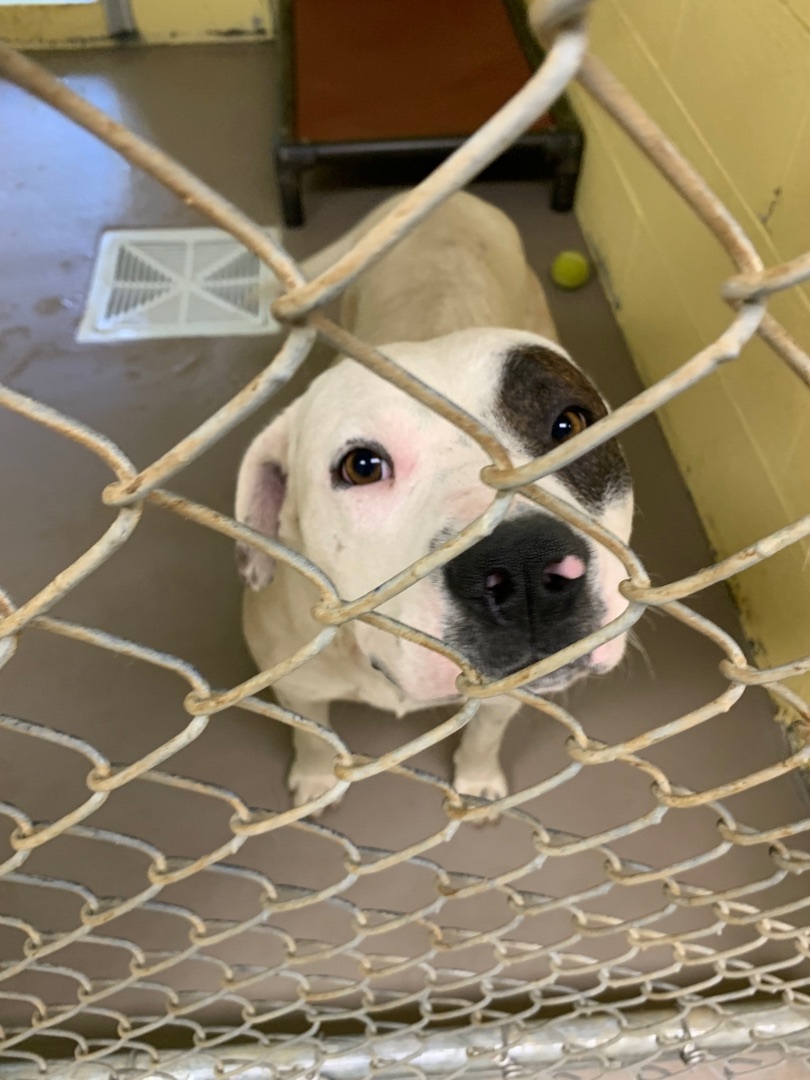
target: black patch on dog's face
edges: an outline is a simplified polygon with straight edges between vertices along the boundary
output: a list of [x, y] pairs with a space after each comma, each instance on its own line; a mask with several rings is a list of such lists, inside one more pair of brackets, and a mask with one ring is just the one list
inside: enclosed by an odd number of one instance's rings
[[[510, 349], [505, 359], [496, 404], [496, 416], [519, 441], [524, 451], [537, 458], [561, 444], [551, 436], [554, 422], [567, 408], [579, 409], [587, 415], [591, 423], [607, 415], [608, 410], [590, 379], [557, 352], [540, 344], [525, 344]], [[630, 475], [623, 453], [617, 441], [613, 439], [599, 446], [553, 474], [565, 482], [586, 505], [602, 509], [610, 497], [624, 493], [630, 486]]]

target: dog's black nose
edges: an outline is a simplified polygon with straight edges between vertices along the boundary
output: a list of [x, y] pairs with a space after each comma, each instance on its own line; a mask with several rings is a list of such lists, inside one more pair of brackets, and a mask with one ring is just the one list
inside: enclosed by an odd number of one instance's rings
[[553, 629], [571, 618], [585, 589], [588, 554], [587, 546], [564, 522], [539, 514], [531, 514], [501, 524], [487, 537], [448, 563], [444, 571], [446, 584], [452, 596], [465, 615], [473, 617], [476, 623], [509, 631], [530, 647], [539, 645]]

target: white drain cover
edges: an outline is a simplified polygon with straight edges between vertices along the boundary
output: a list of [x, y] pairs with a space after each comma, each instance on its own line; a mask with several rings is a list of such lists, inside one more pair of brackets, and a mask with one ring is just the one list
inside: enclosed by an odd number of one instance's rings
[[[211, 228], [143, 229], [109, 231], [102, 236], [84, 315], [77, 334], [78, 342], [91, 342], [184, 337], [270, 334], [279, 329], [270, 312], [270, 304], [277, 294], [274, 277], [267, 267], [255, 256], [222, 230]], [[268, 229], [268, 233], [278, 237], [278, 230]]]

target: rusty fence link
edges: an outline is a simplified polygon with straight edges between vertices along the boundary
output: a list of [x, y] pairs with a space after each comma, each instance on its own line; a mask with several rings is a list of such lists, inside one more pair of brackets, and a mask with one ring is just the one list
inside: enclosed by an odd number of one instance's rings
[[[587, 50], [587, 0], [548, 0], [531, 13], [546, 59], [520, 92], [330, 268], [309, 282], [281, 244], [193, 175], [9, 47], [0, 44], [0, 75], [53, 106], [226, 230], [269, 266], [285, 290], [273, 308], [287, 335], [269, 366], [166, 454], [140, 469], [109, 437], [10, 388], [0, 387], [0, 405], [97, 455], [111, 476], [100, 496], [116, 515], [106, 532], [33, 597], [0, 596], [0, 666], [12, 662], [22, 634], [44, 633], [161, 668], [185, 687], [183, 730], [135, 761], [114, 762], [83, 739], [12, 716], [0, 716], [1, 729], [85, 759], [87, 796], [56, 820], [35, 821], [16, 806], [0, 803], [9, 834], [0, 880], [62, 896], [75, 917], [59, 930], [0, 913], [0, 927], [19, 945], [18, 954], [0, 963], [0, 1075], [21, 1079], [45, 1074], [79, 1078], [191, 1077], [534, 1076], [538, 1070], [591, 1080], [625, 1064], [651, 1080], [704, 1060], [743, 1054], [756, 1065], [810, 1054], [810, 930], [803, 925], [804, 898], [772, 906], [769, 888], [808, 869], [808, 855], [801, 847], [810, 818], [759, 830], [734, 816], [730, 797], [803, 769], [810, 761], [810, 744], [798, 739], [782, 761], [707, 791], [678, 786], [644, 752], [720, 715], [752, 687], [763, 687], [801, 723], [810, 722], [810, 706], [786, 683], [810, 670], [810, 655], [767, 671], [753, 668], [735, 639], [684, 602], [810, 535], [810, 515], [686, 578], [654, 587], [636, 553], [587, 516], [532, 484], [631, 426], [735, 358], [759, 334], [805, 387], [810, 386], [810, 358], [766, 310], [768, 297], [810, 278], [810, 253], [767, 270], [741, 226], [627, 91]], [[716, 238], [736, 269], [722, 290], [730, 312], [725, 332], [668, 375], [559, 448], [518, 468], [481, 423], [324, 316], [322, 308], [446, 197], [469, 182], [542, 114], [574, 78], [634, 141]], [[320, 569], [296, 552], [164, 487], [180, 471], [273, 397], [298, 370], [319, 337], [461, 428], [488, 453], [492, 504], [472, 526], [367, 595], [347, 603]], [[306, 577], [319, 592], [317, 636], [284, 662], [228, 689], [217, 688], [183, 659], [48, 613], [119, 550], [136, 531], [146, 504], [270, 553]], [[628, 608], [613, 623], [517, 674], [489, 682], [442, 643], [380, 614], [376, 608], [493, 529], [518, 492], [609, 548], [626, 567]], [[452, 719], [377, 759], [356, 757], [338, 734], [256, 695], [326, 647], [342, 624], [355, 618], [450, 656], [460, 664], [463, 702]], [[621, 744], [596, 742], [568, 710], [521, 687], [627, 630], [651, 607], [715, 644], [727, 686], [713, 701]], [[527, 831], [533, 853], [495, 876], [452, 873], [435, 855], [466, 823], [480, 821], [489, 808], [408, 763], [416, 754], [464, 727], [487, 696], [509, 693], [565, 732], [569, 762], [558, 773], [500, 801], [501, 814]], [[231, 791], [172, 772], [172, 758], [202, 736], [213, 716], [229, 707], [316, 733], [333, 745], [339, 783], [308, 805], [278, 812], [253, 809]], [[443, 827], [400, 851], [363, 848], [309, 815], [339, 798], [352, 783], [384, 771], [443, 797]], [[196, 857], [178, 858], [126, 833], [95, 827], [92, 817], [113, 793], [140, 782], [222, 803], [229, 815], [228, 834]], [[547, 830], [523, 806], [588, 769], [617, 762], [644, 773], [653, 797], [649, 813], [589, 837]], [[38, 851], [64, 838], [131, 851], [145, 866], [141, 888], [122, 896], [99, 896], [84, 885], [30, 870]], [[249, 839], [284, 831], [314, 836], [340, 854], [344, 873], [327, 890], [284, 884], [239, 864], [238, 853]], [[696, 809], [716, 821], [716, 847], [655, 869], [621, 855], [622, 840], [680, 810]], [[251, 910], [213, 920], [161, 897], [168, 886], [213, 875], [251, 892]], [[430, 897], [398, 910], [374, 910], [347, 896], [358, 881], [405, 864], [431, 882]], [[522, 879], [547, 863], [585, 854], [597, 856], [604, 873], [590, 888], [557, 898], [522, 887]], [[768, 873], [719, 891], [689, 883], [689, 872], [735, 848], [758, 848], [768, 858]], [[147, 951], [119, 929], [133, 910], [172, 917], [184, 927], [184, 947]], [[484, 932], [451, 925], [442, 914], [450, 902], [493, 894], [505, 903], [510, 919]], [[661, 902], [656, 912], [623, 920], [588, 909], [595, 897], [653, 883]], [[317, 907], [346, 918], [343, 936], [295, 935], [278, 918]], [[239, 968], [220, 958], [219, 948], [250, 933], [267, 942], [267, 963]], [[80, 967], [75, 948], [90, 944], [124, 958], [117, 978], [97, 978]], [[519, 937], [524, 925], [563, 913], [568, 929], [550, 945]], [[209, 977], [197, 987], [174, 990], [170, 973], [191, 960], [207, 962]], [[385, 934], [418, 926], [424, 944], [410, 953], [386, 952]], [[60, 977], [61, 1000], [17, 986], [24, 973]], [[680, 910], [702, 915], [692, 929], [670, 929], [669, 917]], [[121, 1006], [122, 994], [142, 991], [153, 1005]], [[716, 935], [733, 927], [748, 932], [722, 949]], [[320, 977], [317, 964], [336, 960], [342, 974]], [[761, 948], [778, 942], [780, 959], [761, 962]], [[621, 942], [620, 954], [605, 961], [601, 942]], [[464, 960], [471, 948], [485, 950], [484, 967]], [[31, 1019], [5, 1023], [12, 1004]], [[528, 959], [542, 967], [525, 975]]]

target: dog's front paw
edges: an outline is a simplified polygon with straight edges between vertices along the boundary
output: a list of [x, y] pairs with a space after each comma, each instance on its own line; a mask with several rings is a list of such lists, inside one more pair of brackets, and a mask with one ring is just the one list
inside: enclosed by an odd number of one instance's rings
[[[332, 771], [306, 769], [293, 765], [288, 776], [288, 784], [293, 800], [294, 806], [299, 807], [329, 792], [338, 782], [336, 777]], [[340, 800], [336, 799], [330, 806], [336, 806]], [[319, 816], [322, 811], [318, 810], [312, 816]]]
[[[458, 764], [455, 769], [454, 786], [457, 792], [462, 795], [467, 795], [493, 802], [508, 796], [508, 786], [506, 778], [499, 766], [495, 765], [484, 768], [471, 768]], [[497, 812], [493, 811], [480, 820], [494, 822], [499, 818]]]

